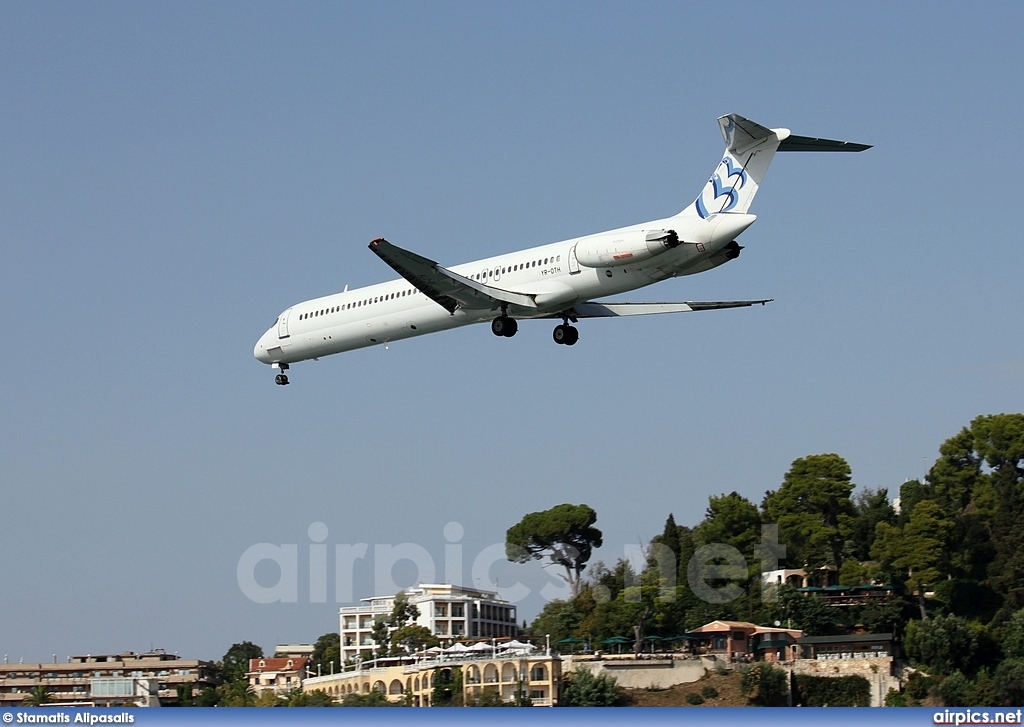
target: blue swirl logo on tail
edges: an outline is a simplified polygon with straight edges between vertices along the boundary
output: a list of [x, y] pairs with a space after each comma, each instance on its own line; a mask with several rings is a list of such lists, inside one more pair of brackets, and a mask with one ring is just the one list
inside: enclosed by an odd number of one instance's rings
[[[715, 213], [728, 212], [739, 202], [739, 195], [738, 190], [744, 186], [748, 178], [744, 168], [733, 165], [733, 159], [727, 155], [722, 161], [696, 201], [697, 214], [704, 219]], [[708, 207], [704, 202], [705, 192], [712, 191], [711, 205], [715, 212], [709, 212]], [[729, 198], [719, 205], [718, 200], [725, 197]], [[723, 183], [721, 171], [724, 166], [724, 173], [725, 181]], [[736, 181], [729, 183], [735, 177]]]

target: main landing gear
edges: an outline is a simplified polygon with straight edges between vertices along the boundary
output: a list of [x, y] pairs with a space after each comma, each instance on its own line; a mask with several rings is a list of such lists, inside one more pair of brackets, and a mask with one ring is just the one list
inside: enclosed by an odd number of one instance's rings
[[496, 336], [503, 337], [512, 337], [518, 332], [518, 325], [516, 320], [507, 316], [503, 313], [500, 317], [494, 319], [491, 325], [492, 331]]
[[281, 363], [279, 364], [273, 364], [273, 367], [280, 369], [283, 373], [278, 373], [275, 378], [275, 383], [280, 386], [289, 385], [289, 380], [287, 376], [283, 372], [289, 369], [289, 365], [285, 363]]
[[556, 326], [553, 332], [553, 340], [558, 344], [571, 346], [577, 343], [579, 337], [579, 333], [578, 329], [570, 325], [566, 322], [560, 325]]
[[[503, 311], [502, 315], [492, 320], [491, 327], [493, 334], [500, 337], [512, 337], [517, 333], [518, 327], [517, 321], [509, 316]], [[553, 333], [553, 339], [558, 344], [571, 346], [578, 342], [579, 336], [578, 329], [569, 324], [569, 319], [565, 318], [563, 324], [556, 326]]]

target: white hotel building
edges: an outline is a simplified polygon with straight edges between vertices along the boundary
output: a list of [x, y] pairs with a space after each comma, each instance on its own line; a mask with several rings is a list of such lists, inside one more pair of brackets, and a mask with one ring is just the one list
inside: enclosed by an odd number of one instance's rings
[[[498, 637], [511, 638], [518, 634], [516, 608], [493, 592], [446, 584], [421, 584], [404, 590], [410, 603], [420, 610], [415, 623], [427, 628], [446, 645], [462, 639], [478, 640]], [[376, 647], [370, 635], [376, 619], [389, 617], [393, 608], [395, 596], [391, 595], [360, 599], [365, 605], [340, 608], [341, 658], [343, 662], [361, 653], [372, 651]]]

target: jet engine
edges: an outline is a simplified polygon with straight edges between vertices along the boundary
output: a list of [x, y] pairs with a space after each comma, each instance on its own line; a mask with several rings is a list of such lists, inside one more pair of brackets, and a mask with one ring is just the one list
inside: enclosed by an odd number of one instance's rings
[[640, 230], [591, 236], [581, 239], [576, 246], [576, 258], [580, 264], [589, 267], [611, 267], [641, 262], [667, 250], [677, 247], [681, 242], [675, 230], [646, 230]]

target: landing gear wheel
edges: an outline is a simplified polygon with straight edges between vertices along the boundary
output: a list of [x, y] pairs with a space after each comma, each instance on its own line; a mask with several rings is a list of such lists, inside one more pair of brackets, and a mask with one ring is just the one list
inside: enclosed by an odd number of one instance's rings
[[496, 336], [505, 337], [512, 337], [517, 333], [518, 325], [516, 320], [503, 315], [493, 320], [491, 325], [492, 331]]
[[555, 343], [569, 346], [573, 345], [578, 341], [579, 335], [578, 329], [567, 324], [563, 324], [556, 326], [553, 332], [553, 339]]
[[287, 375], [283, 374], [277, 374], [275, 378], [275, 383], [282, 386], [290, 384]]

